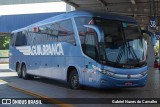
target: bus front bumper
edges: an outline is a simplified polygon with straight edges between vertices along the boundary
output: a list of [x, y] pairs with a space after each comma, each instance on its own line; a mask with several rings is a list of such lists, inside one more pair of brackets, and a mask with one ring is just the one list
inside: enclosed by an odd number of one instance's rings
[[146, 75], [140, 78], [134, 79], [122, 79], [114, 78], [109, 76], [103, 75], [99, 80], [99, 86], [97, 87], [104, 88], [122, 88], [137, 87], [144, 87], [146, 83], [147, 77], [147, 73]]

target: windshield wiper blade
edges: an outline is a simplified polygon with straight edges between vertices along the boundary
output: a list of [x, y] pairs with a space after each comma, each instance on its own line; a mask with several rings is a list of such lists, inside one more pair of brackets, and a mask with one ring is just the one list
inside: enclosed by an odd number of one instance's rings
[[125, 45], [124, 45], [121, 47], [116, 60], [116, 63], [119, 63], [122, 57], [122, 54], [125, 53]]
[[137, 61], [138, 65], [139, 64], [139, 60], [134, 50], [132, 49], [134, 48], [128, 45], [128, 49], [129, 51], [132, 55]]

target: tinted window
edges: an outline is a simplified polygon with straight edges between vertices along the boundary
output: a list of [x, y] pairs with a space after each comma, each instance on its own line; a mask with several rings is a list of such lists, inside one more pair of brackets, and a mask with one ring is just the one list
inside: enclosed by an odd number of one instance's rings
[[94, 24], [93, 19], [92, 17], [78, 17], [76, 18], [75, 19], [76, 23], [79, 35], [80, 36], [84, 36], [86, 31], [87, 31], [87, 28], [83, 26], [85, 25]]
[[61, 42], [67, 42], [73, 44], [75, 43], [74, 34], [73, 26], [72, 25], [72, 21], [70, 20], [64, 20], [66, 21], [62, 21], [54, 24], [52, 25], [55, 26], [58, 30], [58, 41]]
[[20, 32], [19, 32], [17, 33], [16, 34], [16, 39], [15, 46], [23, 46], [27, 44], [26, 35], [24, 33]]
[[97, 44], [97, 34], [94, 30], [90, 30], [86, 32], [84, 44], [85, 44], [84, 47], [84, 53], [93, 59], [98, 59], [96, 58], [97, 56], [97, 46], [96, 48]]
[[10, 46], [14, 46], [15, 42], [15, 33], [14, 33], [10, 35]]
[[32, 28], [34, 29], [30, 29], [30, 33], [29, 31], [27, 35], [29, 36], [28, 44], [29, 43], [32, 41], [33, 44], [47, 43], [52, 42], [67, 42], [73, 44], [75, 43], [74, 34], [72, 23], [72, 21], [70, 20], [65, 20], [63, 21], [57, 22], [50, 24], [38, 27]]
[[97, 60], [98, 57], [96, 57], [97, 55], [97, 44], [98, 46], [97, 39], [97, 34], [95, 30], [94, 32], [94, 30], [90, 28], [84, 27], [84, 25], [93, 24], [93, 19], [90, 17], [79, 17], [75, 18], [76, 23], [80, 39], [83, 52], [88, 56], [93, 59]]
[[49, 34], [37, 32], [33, 32], [29, 31], [25, 34], [27, 35], [27, 40], [28, 38], [27, 43], [28, 45], [41, 44], [49, 43], [53, 42], [57, 42], [57, 36], [54, 36]]

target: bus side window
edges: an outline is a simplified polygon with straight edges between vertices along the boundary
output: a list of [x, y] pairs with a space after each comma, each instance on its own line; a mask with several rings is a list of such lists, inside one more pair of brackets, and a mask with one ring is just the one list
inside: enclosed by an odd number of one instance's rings
[[96, 49], [97, 43], [97, 33], [92, 29], [90, 29], [90, 30], [86, 32], [85, 41], [85, 47], [84, 45], [85, 50], [84, 50], [86, 55], [87, 55], [93, 59], [97, 60], [96, 59], [97, 53], [97, 47]]
[[18, 32], [16, 36], [15, 46], [23, 46], [27, 44], [26, 35], [21, 32]]
[[97, 35], [96, 31], [92, 30], [94, 29], [84, 27], [84, 25], [93, 24], [93, 18], [91, 17], [87, 17], [83, 16], [85, 17], [76, 17], [75, 20], [77, 27], [80, 40], [82, 49], [85, 54], [91, 58], [97, 60], [97, 50], [96, 45], [97, 47]]
[[14, 33], [10, 35], [10, 46], [14, 47], [15, 43], [16, 33]]
[[65, 42], [73, 44], [75, 44], [74, 32], [72, 23], [71, 19], [69, 19], [67, 20], [61, 21], [56, 23], [58, 26], [58, 42]]

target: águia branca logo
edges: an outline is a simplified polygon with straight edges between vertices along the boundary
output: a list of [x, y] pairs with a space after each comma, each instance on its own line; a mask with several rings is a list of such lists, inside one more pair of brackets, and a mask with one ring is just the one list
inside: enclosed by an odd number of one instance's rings
[[56, 43], [58, 44], [50, 44], [36, 45], [30, 46], [16, 47], [16, 49], [23, 53], [25, 55], [64, 55], [64, 50], [63, 52], [62, 44], [60, 43]]

